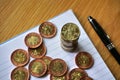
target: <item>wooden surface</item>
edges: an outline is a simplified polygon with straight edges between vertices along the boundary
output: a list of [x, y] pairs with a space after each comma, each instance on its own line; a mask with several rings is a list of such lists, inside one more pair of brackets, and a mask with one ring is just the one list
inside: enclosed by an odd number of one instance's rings
[[90, 15], [95, 18], [96, 18], [106, 32], [111, 38], [119, 53], [120, 53], [120, 0], [0, 0], [0, 43], [4, 42], [29, 29], [61, 13], [69, 9], [72, 9], [76, 15], [78, 19], [81, 23], [83, 27], [86, 31], [92, 41], [102, 57], [109, 68], [113, 74], [115, 76], [116, 80], [120, 80], [120, 66], [111, 55], [99, 38], [98, 36], [93, 29], [87, 19], [88, 16]]

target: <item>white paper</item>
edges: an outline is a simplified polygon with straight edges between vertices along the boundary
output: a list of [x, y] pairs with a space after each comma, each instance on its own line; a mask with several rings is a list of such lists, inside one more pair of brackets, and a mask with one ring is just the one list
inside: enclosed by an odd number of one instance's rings
[[[52, 57], [53, 59], [58, 58], [64, 59], [67, 64], [69, 68], [69, 71], [74, 68], [78, 68], [77, 67], [75, 63], [75, 58], [76, 54], [80, 51], [85, 51], [90, 53], [94, 59], [94, 64], [92, 68], [86, 70], [86, 71], [90, 77], [91, 77], [95, 80], [115, 80], [114, 76], [112, 74], [106, 65], [96, 49], [92, 43], [84, 30], [72, 11], [73, 10], [69, 10], [55, 17], [50, 20], [49, 21], [55, 24], [57, 28], [57, 33], [55, 37], [50, 39], [45, 39], [44, 37], [44, 42], [47, 48], [47, 54], [45, 55]], [[38, 26], [35, 26], [35, 28], [33, 28], [17, 36], [2, 44], [0, 44], [0, 80], [10, 80], [11, 71], [16, 67], [11, 63], [10, 57], [12, 52], [17, 49], [22, 49], [27, 50], [27, 48], [24, 42], [24, 39], [27, 34], [31, 32], [35, 32], [39, 33], [38, 28], [39, 28], [39, 24]], [[60, 33], [61, 29], [64, 24], [68, 23], [71, 22], [77, 24], [79, 26], [81, 33], [80, 37], [78, 41], [79, 46], [78, 51], [72, 52], [72, 53], [65, 51], [61, 48], [60, 41]], [[49, 80], [50, 75], [40, 78], [37, 78], [32, 76], [31, 75], [30, 80]], [[32, 57], [30, 61], [34, 59]], [[28, 67], [29, 63], [26, 67], [27, 69]]]

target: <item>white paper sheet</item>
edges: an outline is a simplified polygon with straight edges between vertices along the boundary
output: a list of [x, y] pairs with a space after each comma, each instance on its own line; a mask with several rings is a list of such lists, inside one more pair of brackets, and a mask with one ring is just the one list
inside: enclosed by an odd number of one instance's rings
[[[115, 80], [114, 76], [113, 76], [108, 68], [101, 57], [96, 49], [92, 43], [84, 30], [72, 11], [73, 10], [69, 10], [55, 17], [50, 20], [49, 21], [55, 24], [57, 28], [57, 33], [55, 37], [51, 39], [45, 39], [44, 37], [44, 42], [47, 48], [47, 54], [45, 55], [52, 57], [53, 59], [56, 58], [60, 58], [64, 60], [67, 64], [70, 70], [74, 68], [78, 68], [77, 67], [75, 63], [75, 59], [74, 61], [76, 54], [80, 51], [86, 51], [90, 53], [93, 57], [94, 59], [94, 63], [93, 67], [87, 70], [86, 71], [90, 77], [91, 77], [95, 80]], [[10, 58], [11, 54], [15, 49], [19, 49], [19, 48], [27, 50], [27, 48], [24, 42], [25, 35], [31, 32], [35, 32], [39, 33], [38, 31], [39, 25], [37, 26], [34, 27], [36, 28], [33, 28], [25, 32], [6, 42], [2, 44], [0, 44], [0, 80], [10, 80], [10, 77], [11, 71], [16, 67], [11, 63]], [[63, 50], [60, 45], [60, 34], [61, 28], [65, 23], [69, 23], [67, 22], [72, 22], [78, 25], [80, 29], [81, 33], [80, 37], [78, 41], [79, 46], [78, 51], [74, 52], [71, 53]], [[37, 78], [32, 76], [31, 75], [30, 80], [49, 80], [50, 75], [40, 78]], [[28, 65], [25, 67], [28, 68]], [[32, 57], [31, 60], [33, 59]]]

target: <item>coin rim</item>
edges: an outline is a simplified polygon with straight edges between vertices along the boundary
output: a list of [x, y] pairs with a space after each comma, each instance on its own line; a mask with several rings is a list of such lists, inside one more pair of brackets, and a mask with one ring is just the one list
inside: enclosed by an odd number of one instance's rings
[[78, 45], [73, 47], [67, 47], [61, 43], [61, 46], [65, 51], [72, 52], [76, 51], [78, 47]]
[[78, 45], [78, 41], [74, 42], [66, 42], [65, 40], [61, 39], [60, 39], [62, 44], [66, 46], [67, 47], [72, 47]]

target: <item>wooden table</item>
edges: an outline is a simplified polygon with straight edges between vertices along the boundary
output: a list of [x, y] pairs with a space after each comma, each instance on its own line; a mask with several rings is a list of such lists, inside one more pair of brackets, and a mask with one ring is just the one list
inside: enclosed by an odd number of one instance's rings
[[76, 15], [78, 19], [81, 23], [84, 28], [92, 41], [102, 57], [109, 68], [117, 80], [120, 80], [120, 66], [112, 56], [106, 48], [96, 33], [91, 26], [87, 19], [88, 16], [90, 15], [95, 18], [96, 18], [106, 32], [111, 38], [111, 39], [116, 47], [116, 48], [120, 54], [120, 0], [0, 0], [0, 43], [4, 42], [17, 35], [39, 24], [61, 13], [69, 9], [72, 9]]

